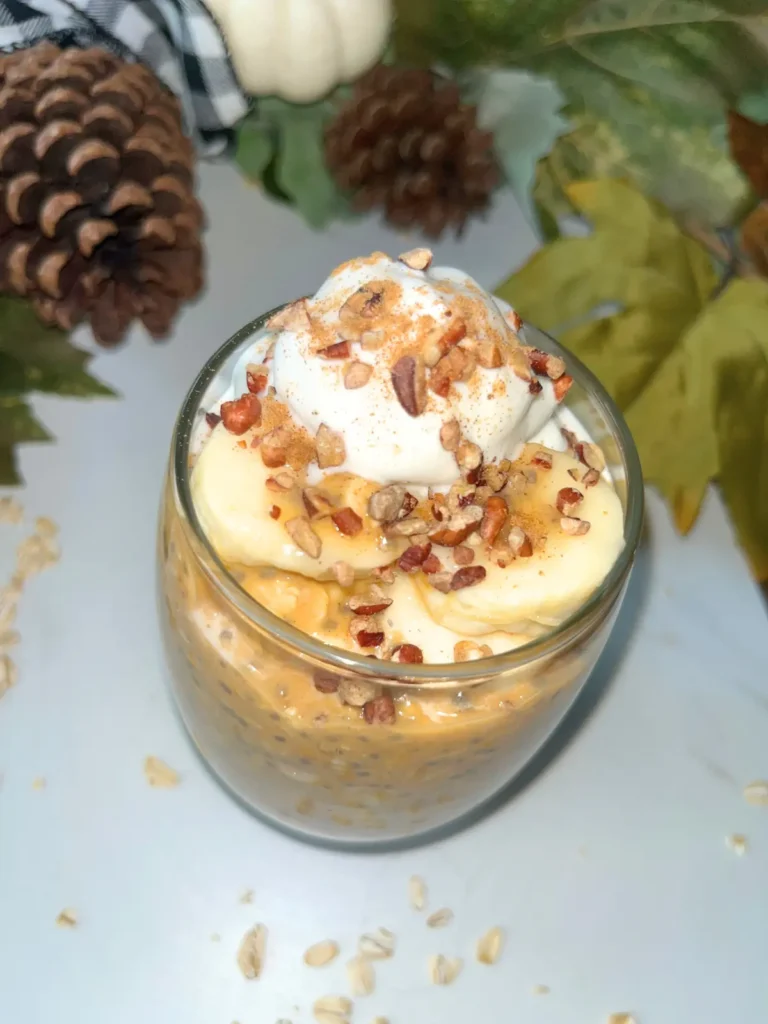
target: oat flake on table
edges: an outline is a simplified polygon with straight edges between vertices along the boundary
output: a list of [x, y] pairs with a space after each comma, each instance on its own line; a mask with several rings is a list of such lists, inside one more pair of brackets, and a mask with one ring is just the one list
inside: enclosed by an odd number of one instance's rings
[[754, 806], [764, 806], [768, 807], [768, 781], [764, 780], [756, 780], [746, 785], [743, 792], [744, 799], [750, 804]]
[[78, 922], [78, 916], [77, 911], [73, 908], [66, 908], [57, 915], [55, 922], [57, 926], [65, 928], [74, 928]]
[[244, 935], [237, 953], [237, 963], [244, 977], [249, 980], [254, 980], [260, 977], [264, 963], [266, 948], [267, 930], [263, 924], [257, 924]]
[[151, 787], [158, 788], [171, 788], [175, 787], [179, 784], [180, 780], [179, 774], [161, 759], [154, 756], [146, 756], [143, 767], [146, 780]]

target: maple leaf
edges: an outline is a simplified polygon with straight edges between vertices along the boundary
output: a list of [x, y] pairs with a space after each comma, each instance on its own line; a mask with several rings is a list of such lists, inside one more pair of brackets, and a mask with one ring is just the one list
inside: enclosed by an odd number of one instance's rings
[[[715, 297], [718, 278], [706, 250], [682, 232], [667, 211], [622, 181], [606, 180], [570, 185], [567, 195], [574, 208], [591, 221], [595, 231], [586, 238], [561, 238], [544, 247], [496, 291], [532, 323], [552, 331], [598, 375], [623, 411], [637, 444], [646, 478], [668, 498], [677, 527], [686, 533], [695, 521], [710, 479], [718, 478], [738, 536], [758, 578], [768, 578], [768, 283], [757, 279], [732, 281]], [[599, 315], [608, 302], [616, 312]]]

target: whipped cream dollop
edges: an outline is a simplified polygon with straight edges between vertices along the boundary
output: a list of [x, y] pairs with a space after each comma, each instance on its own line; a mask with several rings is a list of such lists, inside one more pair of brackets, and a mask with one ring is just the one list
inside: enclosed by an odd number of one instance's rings
[[[377, 252], [370, 257], [352, 260], [336, 269], [307, 304], [308, 319], [296, 318], [284, 327], [266, 331], [248, 347], [237, 364], [225, 400], [245, 392], [248, 366], [262, 363], [269, 352], [271, 361], [270, 383], [297, 423], [314, 436], [321, 424], [344, 435], [346, 457], [340, 469], [382, 484], [399, 483], [414, 486], [451, 486], [457, 475], [455, 455], [441, 444], [440, 426], [455, 419], [462, 438], [481, 447], [485, 462], [515, 457], [524, 443], [539, 433], [556, 409], [555, 382], [544, 377], [532, 392], [529, 380], [515, 372], [514, 364], [495, 358], [515, 336], [494, 298], [463, 272], [450, 268], [417, 268]], [[472, 361], [468, 380], [453, 380], [445, 398], [425, 387], [423, 409], [415, 416], [405, 408], [394, 387], [392, 367], [407, 353], [424, 353], [428, 363], [441, 354], [441, 339], [452, 341], [451, 332], [462, 335], [455, 352]], [[369, 322], [352, 314], [347, 322], [339, 317], [348, 301], [367, 285], [379, 289], [384, 285], [384, 301]], [[364, 387], [345, 386], [351, 360], [363, 367], [359, 379], [368, 374]], [[318, 352], [346, 341], [350, 350], [349, 359], [318, 357]]]

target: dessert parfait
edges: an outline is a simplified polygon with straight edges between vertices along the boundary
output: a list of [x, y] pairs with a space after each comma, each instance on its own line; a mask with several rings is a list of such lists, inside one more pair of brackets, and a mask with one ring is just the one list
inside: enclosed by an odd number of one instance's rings
[[340, 265], [311, 299], [300, 299], [244, 330], [217, 354], [192, 388], [177, 428], [161, 524], [161, 605], [176, 694], [184, 718], [203, 755], [236, 793], [271, 820], [306, 835], [352, 842], [410, 838], [456, 819], [480, 803], [518, 772], [563, 715], [603, 647], [630, 566], [640, 519], [639, 469], [626, 428], [595, 380], [459, 270], [432, 267], [431, 252], [419, 248], [392, 260], [381, 252]]

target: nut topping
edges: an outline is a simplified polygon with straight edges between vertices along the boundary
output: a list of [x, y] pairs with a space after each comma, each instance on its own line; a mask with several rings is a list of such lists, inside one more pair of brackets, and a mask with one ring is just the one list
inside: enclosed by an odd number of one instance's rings
[[326, 694], [334, 693], [338, 690], [340, 682], [340, 677], [333, 673], [320, 669], [313, 670], [313, 680], [315, 688], [320, 692]]
[[431, 543], [427, 543], [423, 545], [413, 545], [407, 548], [399, 558], [397, 563], [399, 568], [404, 572], [408, 573], [413, 572], [423, 564], [431, 552]]
[[410, 416], [415, 417], [422, 414], [426, 407], [426, 394], [425, 373], [423, 360], [418, 356], [412, 356], [406, 355], [397, 360], [391, 371], [391, 378], [394, 391], [402, 407]]
[[271, 507], [269, 514], [272, 519], [277, 520], [280, 516], [282, 511], [280, 507], [273, 504]]
[[587, 488], [597, 485], [600, 479], [600, 472], [594, 468], [589, 468], [584, 474], [581, 480], [584, 487]]
[[321, 422], [315, 437], [318, 465], [322, 469], [340, 466], [346, 458], [346, 450], [344, 440], [341, 434], [333, 431], [325, 424]]
[[246, 368], [246, 384], [249, 392], [256, 394], [262, 391], [266, 388], [268, 379], [268, 368], [262, 364], [249, 364]]
[[393, 662], [407, 664], [419, 664], [423, 663], [423, 652], [418, 646], [410, 643], [404, 643], [394, 648], [391, 659]]
[[488, 340], [479, 341], [476, 350], [477, 361], [481, 367], [489, 369], [497, 368], [502, 366], [502, 356], [498, 345]]
[[433, 254], [428, 248], [416, 248], [399, 255], [398, 259], [411, 269], [422, 271], [427, 270], [432, 262]]
[[387, 525], [386, 530], [387, 534], [391, 536], [414, 536], [420, 534], [427, 533], [430, 527], [429, 523], [425, 520], [417, 517], [396, 521], [395, 523]]
[[341, 587], [350, 587], [354, 583], [355, 575], [353, 567], [348, 563], [342, 560], [333, 563], [331, 570], [335, 580]]
[[277, 474], [266, 479], [265, 484], [268, 489], [274, 492], [287, 492], [295, 485], [295, 477], [290, 473], [286, 471]]
[[436, 327], [429, 334], [422, 350], [422, 356], [427, 367], [433, 368], [449, 351], [466, 337], [466, 322], [460, 317], [455, 317], [447, 327]]
[[459, 443], [456, 452], [456, 461], [460, 469], [464, 471], [470, 471], [478, 468], [482, 462], [482, 451], [479, 446], [469, 441], [464, 440]]
[[460, 545], [453, 549], [453, 556], [456, 564], [462, 566], [469, 565], [474, 561], [475, 553], [473, 549], [467, 546]]
[[403, 505], [406, 493], [406, 489], [400, 484], [392, 484], [382, 488], [372, 494], [368, 503], [368, 515], [377, 522], [393, 522], [397, 517]]
[[386, 609], [393, 603], [392, 598], [388, 597], [381, 587], [376, 584], [372, 584], [366, 594], [352, 596], [348, 603], [350, 610], [356, 615], [369, 616], [374, 615]]
[[573, 383], [573, 378], [565, 373], [553, 382], [554, 395], [558, 403], [562, 402]]
[[368, 680], [360, 679], [343, 679], [340, 684], [338, 690], [338, 695], [342, 702], [348, 705], [356, 707], [361, 707], [376, 697], [378, 691], [376, 685]]
[[586, 534], [589, 530], [591, 525], [588, 521], [569, 516], [563, 516], [560, 521], [560, 526], [564, 533], [573, 536], [580, 536]]
[[452, 419], [441, 426], [439, 435], [441, 444], [444, 449], [450, 452], [455, 452], [459, 446], [461, 438], [460, 426], [457, 420]]
[[477, 529], [483, 516], [483, 509], [476, 505], [469, 505], [465, 508], [461, 509], [438, 527], [428, 536], [432, 542], [443, 546], [454, 547], [462, 543], [471, 533]]
[[553, 459], [550, 452], [543, 450], [539, 450], [534, 455], [532, 459], [532, 464], [544, 470], [551, 470], [553, 463]]
[[600, 473], [606, 468], [606, 461], [602, 451], [598, 446], [590, 443], [581, 443], [578, 447], [578, 456], [582, 462], [590, 468], [596, 470]]
[[388, 304], [385, 300], [385, 293], [390, 287], [389, 282], [383, 281], [374, 281], [363, 285], [348, 298], [339, 310], [339, 318], [343, 321], [348, 321], [357, 318], [372, 319], [385, 312]]
[[466, 566], [456, 571], [453, 576], [451, 582], [451, 590], [455, 591], [479, 584], [486, 576], [486, 569], [482, 566]]
[[244, 434], [247, 430], [261, 422], [261, 402], [254, 394], [246, 393], [236, 400], [221, 403], [220, 411], [221, 419], [225, 428], [231, 433], [238, 435]]
[[434, 553], [430, 553], [421, 565], [421, 571], [427, 574], [431, 574], [439, 572], [443, 569], [442, 564], [440, 560]]
[[542, 392], [543, 388], [542, 384], [536, 379], [534, 379], [529, 382], [528, 386], [529, 394], [536, 395]]
[[446, 571], [441, 571], [428, 576], [428, 581], [433, 588], [443, 593], [448, 593], [452, 588], [452, 584], [453, 574]]
[[489, 657], [493, 656], [493, 650], [486, 644], [480, 645], [472, 641], [459, 641], [454, 646], [454, 661], [459, 662], [474, 661], [485, 657]]
[[363, 522], [360, 516], [350, 507], [346, 506], [336, 511], [331, 514], [331, 519], [340, 533], [346, 536], [354, 536], [360, 533], [363, 528]]
[[571, 487], [567, 487], [559, 490], [557, 494], [555, 504], [557, 509], [563, 516], [570, 517], [583, 500], [583, 493], [576, 489]]
[[374, 618], [369, 616], [355, 615], [350, 622], [349, 629], [350, 634], [355, 640], [360, 647], [369, 648], [379, 647], [384, 642], [384, 633], [379, 627], [378, 621]]
[[347, 389], [357, 389], [363, 387], [369, 380], [373, 372], [373, 368], [370, 364], [357, 361], [353, 361], [346, 367], [344, 378], [344, 387]]
[[484, 515], [480, 527], [480, 535], [485, 542], [492, 546], [506, 522], [508, 513], [507, 505], [503, 498], [497, 496], [493, 496], [487, 499]]
[[515, 557], [531, 557], [533, 553], [533, 547], [530, 539], [522, 529], [518, 526], [514, 526], [509, 530], [508, 541], [508, 545]]
[[323, 358], [328, 359], [348, 359], [351, 353], [349, 343], [346, 339], [319, 350], [318, 355]]
[[322, 543], [320, 538], [314, 531], [308, 519], [302, 516], [298, 516], [286, 521], [285, 528], [296, 545], [308, 555], [313, 558], [318, 558], [322, 549]]
[[305, 509], [310, 519], [315, 519], [329, 515], [335, 508], [331, 500], [320, 488], [314, 487], [307, 487], [302, 490], [302, 498]]
[[447, 397], [452, 382], [468, 379], [474, 370], [476, 362], [474, 354], [458, 347], [453, 347], [431, 368], [429, 376], [429, 388], [440, 397]]
[[285, 306], [271, 317], [267, 322], [267, 327], [271, 330], [292, 330], [311, 329], [311, 324], [306, 299], [300, 299]]
[[275, 468], [285, 465], [287, 458], [287, 449], [290, 438], [290, 432], [288, 428], [281, 425], [264, 435], [259, 448], [263, 464], [269, 468]]
[[530, 347], [523, 347], [532, 370], [539, 375], [544, 375], [548, 377], [552, 380], [556, 380], [563, 376], [566, 368], [564, 360], [558, 357], [539, 349]]
[[386, 693], [366, 703], [363, 708], [363, 716], [366, 722], [370, 724], [390, 725], [395, 723], [397, 716], [396, 709], [393, 698]]
[[489, 487], [493, 492], [497, 493], [503, 489], [507, 482], [508, 478], [508, 473], [504, 471], [494, 463], [489, 463], [484, 466], [482, 476], [483, 483]]
[[213, 429], [221, 420], [221, 416], [217, 414], [212, 412], [208, 412], [205, 416], [205, 420], [208, 426]]
[[402, 505], [398, 513], [398, 519], [403, 519], [409, 516], [416, 508], [418, 504], [418, 500], [414, 495], [407, 491], [406, 491], [404, 496]]

